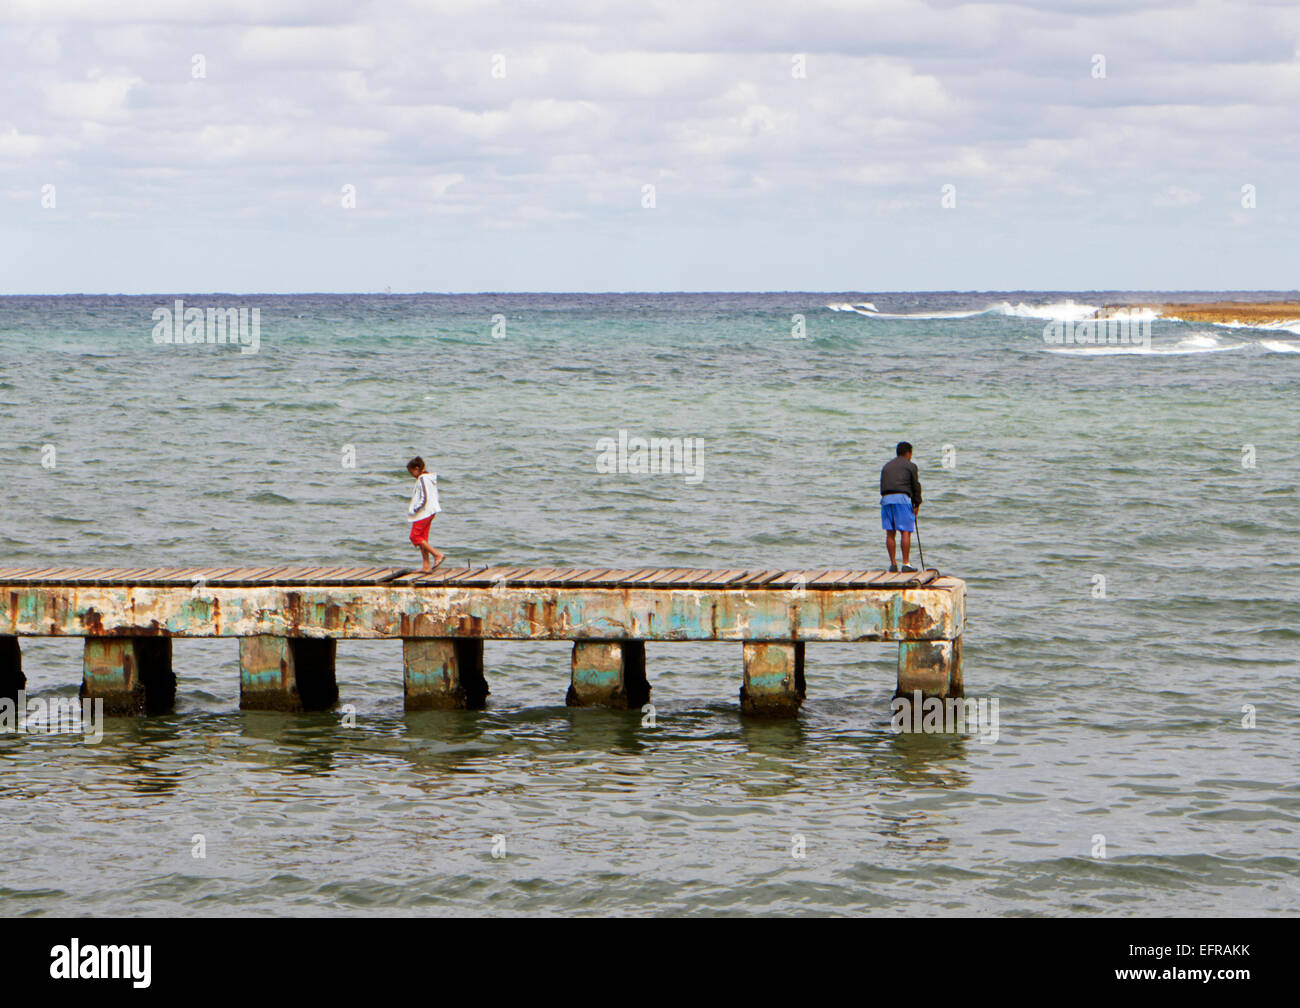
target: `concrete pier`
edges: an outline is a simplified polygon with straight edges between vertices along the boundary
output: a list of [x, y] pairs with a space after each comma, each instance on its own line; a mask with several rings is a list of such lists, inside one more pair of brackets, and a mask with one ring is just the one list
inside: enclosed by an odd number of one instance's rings
[[18, 637], [11, 635], [1, 635], [0, 640], [0, 699], [7, 698], [16, 702], [18, 692], [26, 688], [26, 678], [22, 670], [22, 656]]
[[742, 645], [741, 711], [756, 716], [794, 716], [805, 698], [805, 645], [820, 643], [892, 642], [898, 647], [897, 692], [942, 697], [962, 696], [961, 641], [965, 618], [965, 584], [935, 571], [889, 573], [878, 570], [749, 570], [481, 567], [424, 573], [393, 568], [279, 567], [103, 569], [44, 567], [0, 568], [0, 692], [24, 683], [18, 637], [75, 636], [87, 638], [83, 692], [104, 698], [110, 713], [144, 713], [169, 706], [175, 691], [170, 642], [184, 638], [231, 637], [240, 639], [241, 709], [295, 711], [326, 710], [339, 700], [334, 661], [338, 639], [402, 639], [406, 709], [481, 708], [489, 694], [484, 669], [484, 640], [573, 642], [567, 702], [572, 705], [640, 708], [649, 698], [645, 643], [684, 641], [732, 642]]
[[965, 697], [961, 663], [961, 637], [952, 640], [900, 642], [899, 649], [897, 684], [895, 696], [913, 697], [916, 690], [920, 691], [924, 700], [933, 697], [942, 699]]
[[578, 641], [574, 643], [571, 661], [571, 682], [566, 698], [566, 705], [575, 707], [598, 706], [620, 709], [638, 709], [648, 702], [651, 689], [646, 676], [645, 642], [638, 640], [623, 641]]
[[81, 699], [102, 699], [105, 715], [131, 715], [165, 713], [174, 707], [176, 682], [172, 666], [172, 640], [167, 637], [141, 637], [87, 637], [84, 642], [83, 679], [79, 692]]
[[745, 642], [743, 652], [743, 683], [740, 689], [740, 702], [742, 714], [772, 717], [791, 717], [797, 714], [806, 694], [804, 671], [805, 644], [801, 642], [785, 643]]
[[434, 638], [407, 638], [403, 642], [405, 709], [409, 711], [459, 709], [477, 710], [485, 707], [489, 690], [483, 669], [483, 641], [478, 639]]
[[245, 710], [261, 710], [298, 712], [327, 710], [338, 702], [338, 693], [335, 674], [336, 641], [331, 638], [292, 638], [269, 635], [240, 637], [239, 659], [241, 676], [240, 709]]

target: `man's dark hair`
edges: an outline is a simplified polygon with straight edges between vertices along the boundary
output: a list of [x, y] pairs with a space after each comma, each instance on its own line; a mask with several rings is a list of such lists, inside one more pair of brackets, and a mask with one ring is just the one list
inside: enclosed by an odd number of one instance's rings
[[408, 471], [419, 469], [422, 470], [425, 468], [425, 464], [421, 456], [416, 456], [409, 461], [406, 467]]
[[903, 441], [897, 444], [896, 449], [896, 456], [903, 456], [913, 451], [912, 445], [909, 442]]

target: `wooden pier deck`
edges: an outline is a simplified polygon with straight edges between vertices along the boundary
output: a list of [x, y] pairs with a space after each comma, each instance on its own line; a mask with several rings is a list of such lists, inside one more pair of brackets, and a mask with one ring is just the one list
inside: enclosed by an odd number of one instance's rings
[[124, 714], [166, 710], [174, 700], [173, 639], [236, 636], [240, 643], [242, 709], [326, 709], [338, 700], [333, 663], [338, 639], [402, 639], [406, 708], [481, 708], [488, 693], [483, 664], [484, 640], [571, 640], [573, 645], [568, 704], [640, 708], [649, 698], [644, 646], [647, 641], [728, 641], [743, 644], [742, 710], [752, 714], [792, 715], [805, 694], [804, 651], [809, 642], [898, 641], [898, 693], [945, 697], [962, 695], [961, 640], [965, 617], [965, 583], [932, 570], [916, 573], [837, 569], [730, 569], [477, 566], [423, 573], [405, 568], [342, 566], [88, 568], [51, 566], [0, 567], [0, 696], [14, 696], [25, 686], [19, 638], [35, 636], [85, 637], [82, 696], [103, 699], [108, 713]]

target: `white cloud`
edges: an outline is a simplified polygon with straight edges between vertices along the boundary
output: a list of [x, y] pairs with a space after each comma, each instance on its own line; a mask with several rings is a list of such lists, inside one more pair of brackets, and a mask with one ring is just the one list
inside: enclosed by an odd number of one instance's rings
[[[333, 0], [202, 0], [168, 9], [148, 0], [10, 0], [6, 11], [15, 28], [0, 38], [0, 69], [8, 101], [0, 114], [0, 157], [13, 177], [81, 179], [84, 188], [58, 212], [142, 229], [181, 214], [214, 222], [261, 220], [311, 250], [320, 248], [340, 184], [354, 181], [362, 195], [354, 218], [394, 229], [423, 220], [472, 234], [474, 228], [622, 234], [635, 227], [687, 228], [731, 241], [737, 213], [757, 225], [849, 234], [880, 216], [928, 222], [941, 183], [959, 184], [963, 211], [989, 211], [991, 228], [1046, 221], [1066, 207], [1086, 207], [1093, 221], [1130, 221], [1136, 206], [1185, 206], [1207, 214], [1218, 202], [1198, 196], [1257, 182], [1275, 215], [1300, 207], [1286, 192], [1300, 141], [1286, 126], [1300, 97], [1300, 9], [1288, 4], [1189, 2], [928, 3], [923, 0], [808, 0], [797, 5], [771, 0], [653, 0], [635, 5], [569, 0], [530, 5], [482, 0], [396, 0], [374, 8]], [[647, 180], [662, 185], [661, 213], [628, 219]], [[1090, 76], [1093, 53], [1108, 57], [1105, 79]], [[192, 54], [205, 56], [207, 77], [191, 76]], [[790, 75], [795, 53], [805, 54], [807, 77]], [[738, 256], [762, 254], [736, 237]], [[491, 73], [497, 54], [504, 56], [505, 77]]]
[[75, 82], [59, 81], [46, 84], [46, 109], [51, 114], [58, 117], [99, 122], [125, 119], [127, 115], [126, 103], [131, 90], [142, 83], [141, 78], [122, 74], [101, 75], [96, 71], [92, 71], [90, 80]]

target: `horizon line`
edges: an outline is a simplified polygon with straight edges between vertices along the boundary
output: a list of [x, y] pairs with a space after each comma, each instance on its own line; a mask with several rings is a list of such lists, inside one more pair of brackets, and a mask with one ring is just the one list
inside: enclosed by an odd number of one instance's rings
[[544, 295], [626, 296], [645, 295], [781, 295], [788, 294], [815, 295], [876, 296], [894, 294], [965, 294], [970, 295], [1025, 294], [1157, 293], [1164, 294], [1300, 294], [1300, 288], [1095, 288], [989, 288], [981, 289], [925, 288], [865, 291], [784, 289], [778, 290], [502, 290], [456, 291], [241, 291], [220, 290], [204, 291], [88, 292], [18, 292], [0, 293], [0, 298], [51, 297], [173, 297], [182, 296], [289, 297], [328, 296], [341, 297], [446, 297]]

